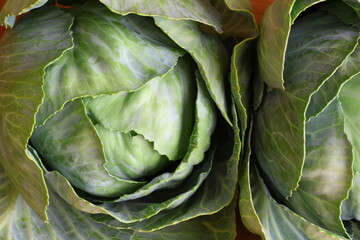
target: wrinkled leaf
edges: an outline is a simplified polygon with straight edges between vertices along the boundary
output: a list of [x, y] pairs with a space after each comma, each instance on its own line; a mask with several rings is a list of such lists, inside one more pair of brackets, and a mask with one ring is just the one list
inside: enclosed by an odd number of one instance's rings
[[346, 199], [352, 183], [352, 147], [344, 132], [344, 119], [342, 110], [336, 98], [326, 109], [306, 123], [306, 153], [305, 162], [298, 188], [288, 200], [287, 205], [304, 218], [320, 226], [345, 237], [347, 236], [344, 227], [340, 218], [342, 201]]
[[196, 23], [183, 20], [171, 20], [159, 17], [155, 17], [155, 23], [179, 45], [190, 53], [191, 55], [197, 63], [201, 74], [205, 82], [207, 88], [212, 98], [221, 112], [224, 118], [232, 125], [230, 117], [230, 113], [228, 105], [226, 101], [226, 88], [227, 84], [225, 82], [227, 63], [227, 56], [226, 51], [218, 39], [215, 38], [209, 34], [201, 32]]
[[95, 96], [103, 94], [112, 94], [122, 91], [132, 91], [140, 88], [152, 78], [165, 74], [175, 66], [179, 56], [183, 55], [184, 51], [180, 49], [164, 34], [154, 25], [152, 19], [136, 16], [123, 17], [110, 11], [100, 4], [89, 1], [88, 5], [72, 6], [71, 13], [75, 16], [73, 29], [74, 48], [67, 52], [47, 69], [46, 79], [44, 87], [45, 95], [44, 102], [37, 115], [37, 124], [41, 125], [50, 116], [61, 109], [67, 101], [84, 96]]
[[100, 0], [113, 11], [124, 15], [128, 14], [133, 13], [144, 16], [156, 16], [165, 17], [169, 19], [177, 19], [190, 20], [202, 23], [211, 26], [219, 32], [222, 33], [221, 26], [218, 14], [214, 8], [206, 1], [198, 0], [169, 0], [165, 1], [157, 0], [152, 0], [151, 2], [143, 0]]
[[106, 162], [103, 150], [103, 146], [90, 120], [87, 116], [81, 100], [76, 100], [67, 104], [64, 109], [56, 114], [46, 122], [46, 124], [35, 129], [30, 140], [33, 147], [39, 152], [42, 157], [42, 161], [47, 164], [53, 169], [60, 172], [63, 175], [76, 187], [96, 196], [111, 197], [117, 197], [123, 194], [128, 193], [145, 184], [144, 182], [140, 182], [123, 179], [119, 179], [109, 174], [104, 166]]
[[58, 58], [64, 51], [72, 46], [70, 27], [72, 23], [72, 18], [68, 15], [52, 7], [36, 10], [31, 16], [24, 16], [17, 24], [12, 31], [7, 31], [0, 40], [0, 126], [1, 130], [0, 139], [0, 161], [8, 175], [28, 203], [42, 218], [46, 218], [45, 210], [48, 203], [48, 195], [41, 170], [33, 160], [29, 159], [25, 152], [26, 146], [34, 125], [34, 115], [43, 98], [42, 86], [43, 82], [44, 70], [47, 65]]

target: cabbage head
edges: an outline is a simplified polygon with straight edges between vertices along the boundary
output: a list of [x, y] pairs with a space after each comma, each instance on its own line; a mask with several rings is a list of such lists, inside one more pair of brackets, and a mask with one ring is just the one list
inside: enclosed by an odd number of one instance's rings
[[[235, 203], [239, 161], [247, 124], [248, 91], [251, 65], [235, 71], [232, 63], [246, 62], [253, 54], [253, 40], [257, 32], [248, 2], [184, 0], [82, 1], [27, 1], [7, 1], [0, 14], [0, 21], [9, 27], [0, 40], [0, 239], [235, 239]], [[231, 56], [231, 50], [236, 45], [238, 50]], [[240, 27], [233, 30], [226, 25]]]
[[254, 105], [255, 109], [251, 145], [252, 154], [247, 156], [250, 160], [244, 164], [240, 184], [241, 190], [240, 211], [243, 215], [243, 220], [249, 229], [267, 239], [359, 239], [360, 235], [360, 122], [360, 48], [359, 44], [360, 22], [360, 1], [276, 0], [266, 12], [260, 28], [260, 37], [257, 47], [259, 68], [254, 93]]

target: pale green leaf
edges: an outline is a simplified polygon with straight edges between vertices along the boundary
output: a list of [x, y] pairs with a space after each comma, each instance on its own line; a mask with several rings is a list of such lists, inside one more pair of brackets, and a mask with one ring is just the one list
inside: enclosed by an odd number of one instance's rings
[[81, 211], [92, 214], [108, 214], [105, 210], [95, 204], [92, 203], [78, 195], [78, 194], [68, 180], [62, 175], [56, 171], [45, 171], [45, 177], [47, 185], [54, 191], [63, 199], [67, 202], [73, 207]]
[[74, 40], [74, 48], [67, 52], [55, 63], [48, 67], [44, 86], [45, 96], [44, 102], [37, 117], [37, 123], [41, 124], [55, 112], [60, 110], [67, 101], [84, 96], [95, 96], [103, 94], [112, 94], [122, 91], [132, 91], [140, 88], [152, 78], [163, 75], [175, 66], [179, 56], [183, 55], [184, 51], [180, 49], [163, 33], [155, 26], [152, 19], [133, 15], [124, 17], [114, 13], [101, 4], [94, 2], [90, 2], [86, 4], [73, 6], [70, 11], [74, 16], [73, 36]]
[[154, 147], [160, 154], [165, 155], [171, 160], [178, 160], [185, 156], [188, 147], [188, 143], [194, 124], [194, 114], [196, 91], [196, 84], [195, 75], [189, 63], [190, 58], [181, 58], [175, 68], [161, 77], [154, 78], [139, 90], [132, 92], [123, 92], [113, 95], [103, 95], [94, 99], [88, 98], [85, 100], [86, 106], [91, 118], [96, 122], [100, 124], [108, 130], [117, 130], [127, 134], [133, 131], [137, 134], [141, 134], [147, 140], [153, 143]]
[[[200, 187], [192, 196], [173, 208], [166, 209], [147, 219], [138, 222], [123, 224], [116, 220], [101, 216], [96, 217], [97, 220], [100, 220], [105, 222], [111, 226], [119, 228], [127, 228], [136, 229], [142, 231], [151, 231], [161, 229], [167, 226], [171, 226], [198, 216], [214, 214], [230, 203], [233, 198], [237, 182], [238, 166], [240, 150], [239, 128], [235, 125], [233, 140], [230, 140], [225, 138], [218, 148], [217, 148], [214, 156], [212, 156], [214, 149], [213, 149], [205, 156], [205, 160], [201, 163], [200, 167], [213, 157], [214, 159], [210, 172]], [[165, 189], [165, 196], [172, 192]], [[184, 184], [188, 184], [193, 181], [185, 181]], [[223, 121], [224, 127], [228, 127], [226, 123]], [[194, 167], [193, 171], [197, 171], [198, 167]], [[137, 202], [142, 203], [141, 198]], [[236, 115], [234, 115], [234, 119], [237, 120]], [[235, 109], [233, 109], [233, 113], [235, 114]], [[153, 198], [157, 200], [162, 198]], [[193, 177], [191, 175], [188, 180]], [[178, 188], [182, 188], [181, 184]], [[155, 192], [153, 196], [157, 196]]]
[[76, 187], [96, 196], [111, 197], [117, 197], [123, 194], [131, 192], [144, 184], [144, 182], [140, 182], [115, 178], [104, 168], [106, 162], [102, 144], [90, 120], [87, 116], [81, 100], [75, 100], [65, 105], [64, 109], [53, 116], [43, 125], [35, 129], [31, 138], [31, 143], [34, 148], [41, 156], [43, 161], [47, 164], [54, 170], [58, 171], [63, 175]]
[[207, 88], [212, 98], [220, 110], [224, 118], [231, 124], [231, 121], [228, 106], [226, 100], [226, 87], [227, 55], [224, 47], [219, 40], [209, 34], [200, 31], [196, 23], [184, 20], [173, 20], [160, 17], [155, 17], [155, 23], [179, 45], [187, 51], [194, 59], [197, 63], [201, 74], [205, 82]]
[[195, 113], [195, 123], [189, 142], [189, 147], [186, 154], [177, 167], [174, 172], [166, 172], [159, 175], [154, 178], [147, 184], [132, 194], [122, 196], [119, 200], [124, 201], [132, 199], [136, 199], [151, 194], [152, 192], [171, 188], [175, 188], [180, 185], [191, 173], [194, 166], [200, 163], [204, 160], [205, 152], [209, 149], [211, 142], [211, 136], [214, 130], [216, 122], [216, 116], [215, 114], [216, 108], [207, 92], [202, 79], [199, 73], [197, 73], [198, 93], [197, 93]]
[[96, 124], [95, 127], [98, 134], [104, 147], [104, 152], [107, 162], [105, 166], [113, 176], [123, 179], [130, 179], [134, 180], [152, 176], [162, 171], [165, 167], [169, 165], [169, 159], [165, 156], [158, 153], [154, 148], [154, 144], [146, 139], [141, 135], [133, 133], [124, 133], [120, 131], [107, 129], [99, 124]]

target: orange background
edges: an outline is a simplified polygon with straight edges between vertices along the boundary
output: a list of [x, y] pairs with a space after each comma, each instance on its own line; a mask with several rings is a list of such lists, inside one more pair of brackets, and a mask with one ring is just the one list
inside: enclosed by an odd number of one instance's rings
[[[255, 17], [257, 22], [259, 23], [264, 12], [267, 7], [270, 3], [274, 1], [275, 0], [251, 0], [254, 10]], [[241, 221], [239, 216], [237, 212], [237, 227], [238, 235], [236, 239], [237, 240], [260, 240], [260, 237], [257, 236], [252, 234], [245, 228], [241, 222]], [[0, 39], [5, 29], [4, 27], [0, 27]], [[4, 4], [6, 0], [0, 0], [0, 10]]]
[[258, 23], [260, 23], [261, 18], [264, 12], [271, 3], [275, 1], [273, 0], [251, 0], [251, 3], [253, 7], [255, 18]]

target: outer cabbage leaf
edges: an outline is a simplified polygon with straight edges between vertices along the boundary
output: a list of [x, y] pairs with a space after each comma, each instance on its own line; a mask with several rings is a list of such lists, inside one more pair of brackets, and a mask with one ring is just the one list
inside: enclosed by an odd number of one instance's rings
[[303, 218], [285, 206], [277, 202], [271, 195], [268, 189], [256, 168], [252, 165], [256, 159], [252, 156], [251, 158], [250, 146], [247, 149], [245, 160], [241, 168], [240, 187], [240, 194], [239, 207], [242, 220], [245, 226], [252, 232], [259, 235], [264, 239], [272, 240], [285, 239], [306, 239], [311, 240], [334, 239], [332, 240], [347, 239], [339, 235], [337, 235], [319, 227]]
[[249, 176], [251, 184], [252, 194], [253, 198], [252, 201], [256, 210], [257, 217], [259, 218], [262, 227], [261, 229], [266, 239], [272, 240], [283, 239], [301, 239], [316, 240], [331, 239], [336, 240], [347, 239], [319, 227], [306, 220], [299, 215], [293, 212], [283, 205], [276, 202], [270, 195], [263, 181], [255, 171], [251, 171]]
[[1, 39], [0, 46], [0, 124], [1, 131], [0, 140], [0, 161], [11, 180], [12, 180], [27, 202], [42, 218], [46, 218], [45, 210], [48, 203], [48, 197], [46, 188], [41, 170], [35, 162], [28, 158], [25, 152], [26, 146], [34, 125], [34, 115], [42, 101], [43, 95], [42, 86], [45, 67], [50, 63], [60, 57], [63, 52], [72, 46], [71, 32], [69, 29], [72, 23], [72, 17], [52, 7], [46, 7], [33, 12], [31, 17], [25, 16], [16, 26], [12, 31], [7, 31]]
[[151, 1], [151, 2], [143, 0], [101, 0], [107, 7], [113, 11], [124, 15], [134, 13], [138, 15], [147, 16], [158, 16], [165, 17], [171, 19], [177, 19], [190, 20], [202, 23], [211, 26], [219, 32], [222, 33], [221, 27], [220, 18], [218, 14], [214, 8], [206, 1], [198, 0], [170, 0], [166, 1], [156, 0]]
[[250, 125], [250, 130], [249, 130], [247, 139], [243, 154], [242, 159], [243, 160], [240, 165], [239, 176], [239, 190], [240, 188], [239, 197], [239, 210], [241, 219], [245, 227], [251, 232], [259, 235], [263, 238], [265, 238], [265, 233], [263, 229], [263, 226], [257, 213], [254, 204], [253, 200], [253, 196], [251, 188], [250, 176], [251, 156], [251, 141], [252, 125]]
[[202, 240], [211, 239], [215, 240], [228, 239], [235, 239], [236, 234], [235, 229], [235, 216], [234, 212], [235, 202], [233, 199], [232, 203], [217, 213], [207, 216], [201, 216], [197, 218], [165, 228], [159, 231], [152, 232], [146, 233], [139, 232], [135, 232], [132, 239], [137, 240], [147, 239], [154, 240], [152, 239], [166, 240], [171, 239], [175, 240], [190, 239], [197, 239]]
[[[296, 0], [283, 0], [281, 1], [276, 1], [268, 7], [262, 18], [259, 31], [258, 55], [259, 73], [259, 77], [271, 87], [276, 88], [283, 89], [284, 87], [283, 73], [285, 57], [286, 47], [287, 44], [291, 26], [291, 18], [290, 14], [295, 1]], [[276, 34], [274, 33], [274, 29], [278, 30]]]
[[88, 214], [78, 211], [61, 199], [57, 194], [50, 190], [50, 204], [48, 208], [48, 222], [44, 222], [32, 209], [21, 196], [14, 185], [7, 176], [0, 163], [0, 208], [1, 212], [0, 225], [0, 238], [11, 240], [34, 239], [45, 240], [52, 239], [56, 240], [75, 239], [115, 239], [130, 239], [132, 231], [121, 231], [107, 227], [92, 220]]
[[0, 166], [0, 178], [1, 182], [0, 189], [0, 206], [2, 217], [0, 221], [0, 237], [3, 239], [15, 240], [30, 239], [48, 240], [49, 239], [57, 240], [78, 239], [101, 240], [120, 239], [125, 240], [154, 239], [181, 239], [185, 236], [192, 237], [196, 236], [199, 239], [233, 239], [235, 236], [235, 230], [234, 201], [220, 212], [213, 215], [196, 218], [159, 231], [149, 233], [135, 232], [131, 230], [120, 230], [111, 228], [96, 222], [87, 214], [76, 209], [67, 203], [50, 189], [50, 205], [48, 209], [48, 222], [44, 223], [30, 207], [26, 203], [18, 193], [2, 168]]

